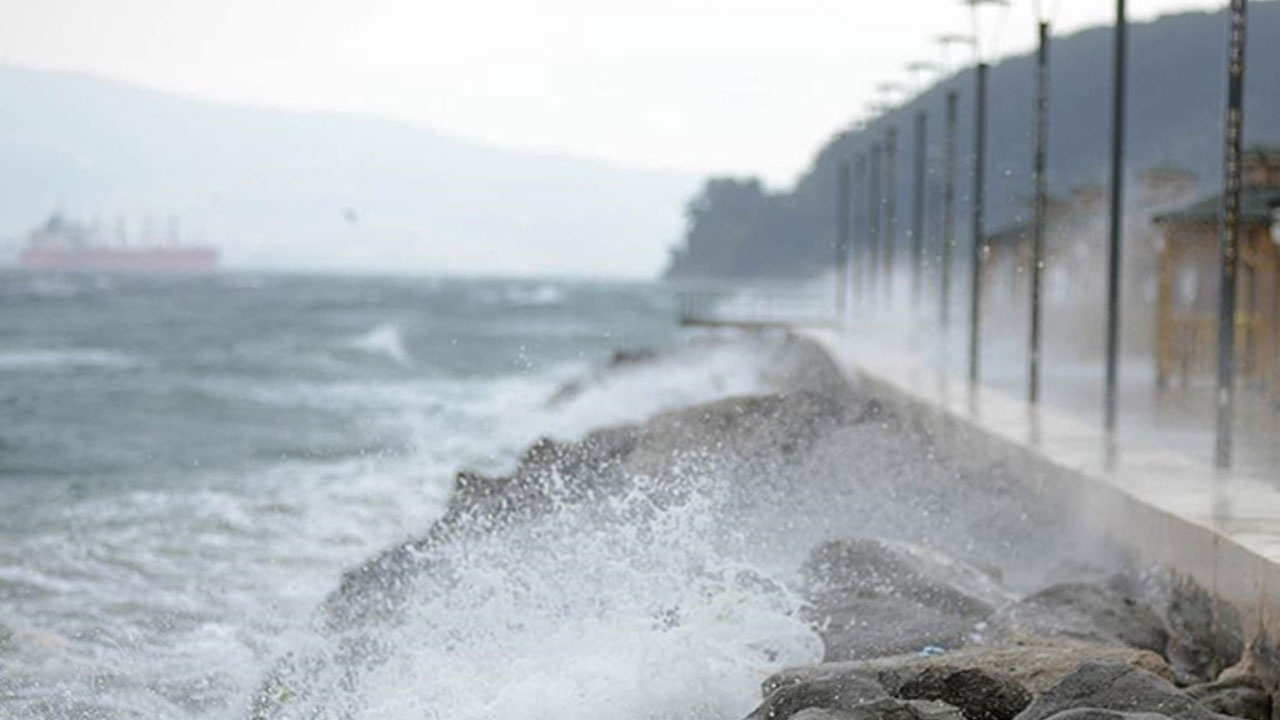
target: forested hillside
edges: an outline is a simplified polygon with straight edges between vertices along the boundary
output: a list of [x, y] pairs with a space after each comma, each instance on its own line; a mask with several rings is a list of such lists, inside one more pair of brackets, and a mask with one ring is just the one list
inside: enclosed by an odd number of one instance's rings
[[[959, 91], [957, 194], [957, 241], [967, 242], [972, 144], [972, 70], [965, 70], [942, 81], [908, 103], [858, 131], [840, 131], [821, 148], [809, 170], [786, 192], [770, 192], [755, 179], [714, 178], [688, 204], [685, 242], [674, 250], [666, 273], [671, 277], [795, 277], [817, 273], [832, 263], [835, 234], [836, 173], [839, 162], [853, 159], [883, 139], [888, 125], [898, 125], [898, 246], [902, 249], [909, 221], [912, 118], [919, 109], [928, 113], [929, 200], [936, 200], [940, 183], [943, 103], [947, 88]], [[1223, 12], [1178, 14], [1131, 27], [1126, 171], [1130, 188], [1137, 173], [1163, 162], [1183, 166], [1197, 173], [1199, 193], [1214, 192], [1220, 184], [1223, 110], [1225, 91], [1226, 19]], [[1075, 185], [1106, 184], [1110, 141], [1111, 28], [1090, 29], [1052, 40], [1049, 183], [1052, 194], [1065, 194]], [[996, 230], [1024, 214], [1029, 184], [1030, 130], [1034, 73], [1033, 56], [1018, 56], [999, 63], [990, 70], [987, 187], [988, 229]], [[1245, 133], [1247, 143], [1280, 141], [1280, 1], [1250, 4]], [[931, 202], [929, 226], [936, 226], [937, 202]]]

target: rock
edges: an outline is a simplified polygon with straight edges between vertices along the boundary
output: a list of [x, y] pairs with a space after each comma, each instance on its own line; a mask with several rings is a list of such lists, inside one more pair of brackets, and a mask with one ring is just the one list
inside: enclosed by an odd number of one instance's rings
[[850, 716], [844, 712], [827, 710], [816, 708], [809, 708], [790, 716], [791, 720], [845, 720]]
[[1185, 689], [1186, 694], [1195, 699], [1208, 709], [1216, 713], [1251, 720], [1272, 720], [1273, 697], [1266, 690], [1261, 680], [1253, 675], [1238, 675], [1213, 682], [1192, 686]]
[[816, 708], [810, 708], [790, 716], [791, 720], [965, 720], [958, 709], [941, 702], [917, 700], [907, 701], [892, 699], [883, 699], [856, 706], [847, 710], [832, 710]]
[[[825, 646], [824, 661], [868, 658], [916, 651], [926, 646], [955, 647], [964, 644], [976, 623], [991, 614], [992, 605], [944, 581], [967, 575], [953, 561], [950, 566], [903, 546], [893, 546], [877, 540], [857, 539], [826, 542], [814, 549], [802, 570], [811, 605], [808, 618], [818, 627]], [[967, 574], [972, 586], [980, 584], [981, 573], [970, 570]]]
[[1280, 648], [1265, 632], [1255, 634], [1241, 663], [1224, 671], [1223, 676], [1232, 675], [1239, 673], [1256, 675], [1267, 688], [1280, 688]]
[[786, 332], [766, 332], [714, 334], [690, 337], [679, 345], [655, 348], [618, 349], [606, 360], [597, 364], [587, 373], [562, 385], [547, 399], [546, 406], [553, 408], [572, 402], [591, 389], [627, 373], [642, 372], [668, 365], [675, 367], [686, 365], [691, 359], [736, 346], [762, 355], [760, 378], [768, 388], [781, 394], [806, 392], [848, 399], [852, 394], [841, 370], [824, 350], [812, 340]]
[[673, 348], [638, 348], [634, 349], [615, 349], [608, 360], [592, 370], [589, 374], [569, 381], [559, 387], [548, 399], [546, 403], [547, 407], [554, 408], [575, 400], [593, 385], [598, 385], [611, 375], [619, 371], [659, 362], [666, 356], [679, 351]]
[[814, 341], [788, 333], [781, 338], [781, 342], [775, 340], [766, 364], [767, 378], [772, 385], [786, 392], [808, 392], [833, 398], [843, 402], [851, 400], [853, 395], [843, 372], [827, 352]]
[[[1180, 691], [1169, 681], [1156, 675], [1126, 664], [1089, 662], [1081, 665], [1072, 673], [1038, 697], [1018, 716], [1016, 720], [1046, 720], [1051, 717], [1061, 718], [1060, 713], [1081, 708], [1125, 712], [1156, 713], [1178, 720], [1220, 720], [1220, 717], [1186, 694]], [[1088, 718], [1075, 717], [1064, 720], [1088, 720]]]
[[1052, 720], [1168, 720], [1168, 716], [1157, 713], [1147, 712], [1125, 712], [1095, 708], [1077, 708], [1064, 711], [1052, 716]]
[[[465, 471], [456, 475], [455, 490], [442, 517], [415, 541], [386, 550], [343, 574], [338, 588], [325, 601], [326, 624], [333, 630], [345, 630], [372, 622], [394, 621], [413, 582], [422, 572], [441, 572], [432, 550], [472, 535], [491, 533], [563, 507], [618, 493], [634, 476], [661, 476], [680, 453], [711, 453], [734, 462], [757, 462], [759, 458], [781, 458], [801, 450], [818, 435], [843, 422], [861, 417], [834, 396], [800, 391], [788, 394], [739, 397], [664, 413], [640, 425], [622, 425], [595, 430], [577, 442], [541, 438], [527, 449], [511, 475], [493, 477]], [[804, 376], [814, 361], [807, 340], [774, 341], [777, 353], [791, 358], [789, 372]], [[680, 492], [678, 488], [657, 486], [648, 489], [658, 504]], [[641, 354], [633, 354], [620, 361], [625, 365], [645, 362]], [[827, 369], [812, 370], [824, 382], [831, 382]], [[792, 379], [794, 383], [819, 381]]]
[[1213, 596], [1193, 581], [1185, 578], [1177, 578], [1169, 582], [1166, 616], [1170, 634], [1166, 655], [1179, 675], [1189, 679], [1207, 680], [1240, 661], [1244, 650], [1243, 633], [1238, 613], [1232, 606]]
[[875, 680], [888, 692], [892, 693], [914, 675], [931, 668], [937, 668], [952, 672], [976, 668], [1003, 675], [1017, 682], [1033, 695], [1044, 693], [1087, 661], [1117, 663], [1141, 669], [1168, 680], [1173, 679], [1172, 671], [1161, 657], [1151, 652], [1112, 644], [1061, 638], [1025, 638], [1018, 643], [994, 646], [971, 646], [933, 656], [913, 654], [854, 661], [832, 662], [782, 671], [768, 678], [763, 685], [765, 695], [784, 685], [824, 681], [849, 676]]
[[1061, 583], [1050, 587], [1000, 610], [991, 620], [996, 637], [1023, 634], [1046, 636], [1057, 635], [1106, 642], [1114, 642], [1163, 654], [1169, 638], [1164, 622], [1149, 605], [1109, 585], [1094, 583]]
[[627, 366], [651, 362], [659, 357], [659, 351], [654, 348], [640, 348], [632, 349], [620, 348], [613, 351], [607, 363], [608, 367], [614, 369]]
[[748, 720], [784, 720], [808, 708], [820, 708], [826, 710], [846, 710], [871, 701], [888, 698], [886, 691], [873, 679], [851, 674], [844, 674], [767, 686], [765, 700], [748, 716]]
[[1017, 681], [1005, 674], [982, 668], [948, 668], [943, 665], [925, 668], [903, 679], [902, 684], [887, 689], [896, 697], [904, 699], [938, 700], [959, 708], [967, 720], [1011, 720], [1032, 702], [1031, 694]]
[[889, 597], [850, 597], [840, 602], [827, 598], [819, 601], [809, 615], [817, 624], [824, 644], [824, 661], [871, 658], [908, 652], [926, 647], [953, 648], [963, 644], [973, 628], [974, 619], [950, 614], [912, 601]]
[[635, 472], [653, 474], [670, 467], [673, 457], [683, 454], [709, 454], [742, 464], [758, 459], [786, 462], [812, 445], [815, 440], [842, 424], [860, 422], [863, 418], [862, 405], [847, 403], [837, 396], [804, 391], [732, 397], [723, 400], [660, 414], [645, 423], [643, 436], [628, 460], [628, 468]]

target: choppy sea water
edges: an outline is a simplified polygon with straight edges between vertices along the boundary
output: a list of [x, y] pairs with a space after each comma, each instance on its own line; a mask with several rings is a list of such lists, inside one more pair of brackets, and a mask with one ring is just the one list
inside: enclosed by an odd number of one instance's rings
[[[760, 375], [751, 358], [703, 352], [696, 363], [599, 385], [554, 410], [546, 401], [565, 381], [583, 377], [615, 348], [663, 345], [679, 340], [671, 291], [656, 285], [460, 279], [311, 277], [230, 274], [172, 277], [0, 274], [0, 717], [243, 718], [251, 695], [277, 658], [307, 638], [316, 606], [335, 586], [340, 572], [392, 543], [420, 534], [442, 510], [457, 468], [501, 472], [539, 435], [575, 436], [599, 425], [645, 418], [655, 411], [757, 388]], [[470, 642], [475, 653], [431, 646], [380, 675], [378, 696], [344, 699], [345, 710], [364, 717], [591, 717], [612, 707], [616, 717], [671, 716], [695, 698], [750, 694], [765, 667], [744, 667], [735, 654], [759, 638], [741, 635], [742, 614], [770, 611], [779, 598], [746, 601], [708, 572], [688, 584], [688, 566], [706, 561], [679, 539], [698, 534], [698, 512], [663, 517], [669, 542], [573, 544], [596, 587], [611, 588], [616, 598], [589, 598], [575, 592], [511, 608], [552, 586], [537, 587], [538, 560], [523, 563], [527, 578], [468, 578], [503, 588], [432, 601], [432, 618], [448, 617], [450, 602], [471, 603], [452, 627], [425, 622], [420, 641]], [[696, 596], [691, 611], [709, 615], [700, 632], [673, 633], [632, 626], [672, 593]], [[786, 627], [786, 608], [770, 616], [791, 656], [770, 648], [769, 663], [813, 655], [806, 630]], [[585, 622], [512, 627], [509, 619], [567, 603]], [[610, 602], [638, 608], [622, 619], [599, 609]], [[417, 693], [407, 676], [431, 671], [434, 680]], [[636, 585], [637, 562], [649, 573]]]

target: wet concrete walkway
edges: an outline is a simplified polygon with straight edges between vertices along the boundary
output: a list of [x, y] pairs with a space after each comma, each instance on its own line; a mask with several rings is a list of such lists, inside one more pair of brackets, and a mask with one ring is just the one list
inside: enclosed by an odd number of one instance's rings
[[814, 328], [801, 331], [824, 346], [848, 374], [950, 423], [972, 428], [1020, 450], [1041, 466], [1100, 488], [1091, 511], [1106, 519], [1103, 524], [1147, 558], [1185, 572], [1238, 606], [1272, 637], [1280, 637], [1280, 420], [1268, 398], [1242, 389], [1235, 467], [1224, 473], [1212, 468], [1213, 422], [1208, 388], [1156, 390], [1153, 375], [1137, 360], [1122, 367], [1119, 431], [1112, 440], [1102, 429], [1102, 371], [1080, 363], [1046, 363], [1041, 407], [1035, 408], [1025, 402], [1025, 368], [1012, 360], [1015, 344], [984, 346], [984, 382], [973, 388], [966, 380], [963, 339], [914, 336], [904, 323], [863, 323], [841, 330]]

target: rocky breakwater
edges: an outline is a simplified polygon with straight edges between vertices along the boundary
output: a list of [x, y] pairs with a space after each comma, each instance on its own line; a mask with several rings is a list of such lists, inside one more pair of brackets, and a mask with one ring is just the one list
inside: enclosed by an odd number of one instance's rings
[[[995, 458], [945, 456], [866, 393], [850, 385], [816, 345], [779, 334], [696, 341], [677, 352], [684, 364], [719, 342], [739, 343], [768, 369], [760, 392], [734, 395], [566, 440], [545, 438], [530, 446], [510, 474], [495, 476], [460, 471], [447, 509], [422, 537], [390, 549], [347, 573], [317, 615], [315, 635], [280, 659], [253, 701], [252, 717], [677, 718], [965, 720], [1118, 720], [1137, 714], [1204, 720], [1219, 714], [1271, 720], [1271, 686], [1242, 667], [1239, 622], [1199, 589], [1127, 567], [1123, 554], [1083, 532], [1062, 508], [1064, 490], [1015, 476]], [[551, 404], [567, 403], [606, 378], [670, 361], [672, 352], [627, 353], [555, 394]], [[749, 686], [763, 679], [763, 701], [751, 697]]]
[[936, 569], [930, 559], [871, 540], [831, 542], [817, 549], [806, 570], [818, 581], [809, 613], [821, 629], [826, 649], [825, 662], [779, 672], [763, 683], [764, 700], [748, 719], [946, 718], [972, 720], [1108, 720], [1163, 717], [1202, 720], [1225, 716], [1262, 720], [1272, 719], [1273, 695], [1262, 673], [1254, 674], [1242, 660], [1239, 625], [1230, 609], [1213, 602], [1202, 590], [1154, 573], [1136, 583], [1132, 575], [1115, 575], [1104, 580], [1061, 582], [1002, 605], [991, 602], [990, 588], [976, 567], [958, 575], [953, 560]]

